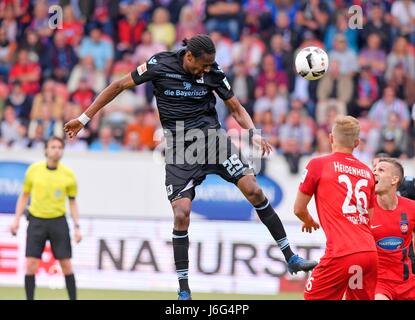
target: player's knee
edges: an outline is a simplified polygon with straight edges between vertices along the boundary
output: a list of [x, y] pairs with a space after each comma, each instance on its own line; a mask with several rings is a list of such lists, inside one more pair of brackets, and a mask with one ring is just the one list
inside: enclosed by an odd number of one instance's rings
[[253, 184], [247, 188], [245, 193], [248, 200], [254, 205], [264, 201], [264, 195], [262, 190], [257, 183]]
[[62, 268], [62, 273], [65, 275], [69, 275], [73, 273], [73, 271], [71, 261], [70, 259], [62, 259], [64, 260], [60, 260], [61, 270]]
[[38, 268], [39, 262], [37, 259], [29, 258], [26, 262], [26, 274], [31, 275], [37, 274], [36, 273]]
[[172, 203], [173, 208], [175, 221], [179, 223], [180, 224], [186, 223], [189, 220], [190, 214], [191, 209], [190, 206], [185, 205], [181, 204], [177, 203], [179, 204]]

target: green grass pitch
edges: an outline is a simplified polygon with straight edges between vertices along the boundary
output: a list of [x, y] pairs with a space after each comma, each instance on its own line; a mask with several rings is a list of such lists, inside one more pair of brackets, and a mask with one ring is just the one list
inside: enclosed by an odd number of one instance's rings
[[[133, 291], [111, 290], [78, 289], [78, 299], [83, 300], [176, 300], [178, 295], [174, 292]], [[203, 293], [193, 292], [192, 295], [194, 300], [302, 300], [303, 298], [302, 293], [283, 293], [272, 295], [257, 295], [235, 294], [211, 293]], [[58, 289], [36, 288], [35, 295], [35, 300], [63, 300], [67, 299], [67, 294], [66, 289]], [[24, 287], [0, 287], [0, 300], [20, 300], [25, 299]]]

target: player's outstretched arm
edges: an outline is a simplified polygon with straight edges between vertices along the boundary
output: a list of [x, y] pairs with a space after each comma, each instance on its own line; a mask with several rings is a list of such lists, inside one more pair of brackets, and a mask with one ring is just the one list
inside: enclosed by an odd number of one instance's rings
[[81, 116], [76, 119], [72, 119], [64, 125], [64, 131], [68, 134], [69, 138], [73, 138], [95, 114], [110, 102], [116, 97], [123, 91], [136, 85], [130, 73], [118, 80], [114, 81], [103, 90], [97, 97], [94, 101]]
[[310, 233], [314, 230], [320, 229], [320, 225], [316, 222], [313, 219], [308, 210], [307, 206], [310, 201], [312, 197], [300, 191], [298, 191], [294, 205], [294, 212], [297, 217], [303, 222], [302, 230], [303, 232], [305, 231]]
[[[229, 99], [224, 101], [228, 108], [231, 114], [242, 128], [247, 129], [255, 129], [255, 126], [251, 118], [245, 108], [241, 104], [239, 100], [234, 96]], [[262, 155], [267, 154], [267, 155], [272, 151], [272, 147], [266, 140], [259, 136], [254, 136], [253, 138], [254, 142], [260, 144], [262, 151]]]

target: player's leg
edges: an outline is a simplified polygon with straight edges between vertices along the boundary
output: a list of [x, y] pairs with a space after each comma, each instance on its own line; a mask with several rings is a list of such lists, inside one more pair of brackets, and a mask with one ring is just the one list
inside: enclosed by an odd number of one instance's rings
[[348, 275], [344, 266], [343, 259], [341, 258], [330, 258], [322, 257], [318, 265], [314, 269], [309, 277], [304, 290], [304, 300], [342, 300], [347, 286]]
[[26, 257], [26, 266], [25, 283], [25, 287], [26, 299], [29, 300], [34, 300], [35, 284], [35, 275], [38, 269], [40, 260], [39, 258], [30, 257]]
[[286, 233], [281, 221], [261, 189], [256, 180], [255, 176], [251, 175], [246, 175], [239, 179], [236, 185], [241, 191], [249, 202], [254, 206], [260, 219], [266, 226], [282, 251], [287, 261], [294, 255], [291, 249], [287, 238]]
[[[216, 152], [216, 163], [205, 167], [205, 172], [218, 174], [227, 181], [235, 184], [241, 191], [247, 199], [255, 208], [261, 221], [264, 223], [282, 251], [288, 264], [288, 269], [290, 273], [295, 273], [299, 271], [307, 271], [311, 270], [317, 265], [317, 261], [309, 261], [299, 257], [293, 253], [290, 247], [283, 224], [262, 191], [256, 180], [253, 169], [237, 147], [232, 142], [230, 138], [222, 131], [217, 131], [218, 138], [215, 143], [209, 143], [209, 158], [213, 157], [214, 152]], [[213, 146], [217, 149], [211, 150]]]
[[166, 172], [165, 184], [168, 198], [172, 206], [174, 217], [174, 221], [172, 239], [173, 249], [176, 271], [179, 283], [179, 298], [184, 300], [191, 299], [188, 277], [189, 263], [188, 254], [189, 244], [188, 229], [190, 222], [191, 203], [195, 195], [194, 187], [204, 179], [204, 175], [200, 165], [196, 164], [173, 164], [167, 163], [165, 168]]
[[172, 239], [174, 258], [177, 276], [179, 283], [179, 299], [187, 300], [191, 298], [188, 280], [189, 262], [188, 254], [189, 246], [188, 227], [189, 229], [190, 220], [191, 202], [194, 196], [194, 187], [190, 190], [187, 190], [182, 194], [182, 198], [176, 200], [171, 203], [174, 216], [174, 225]]
[[272, 236], [281, 250], [288, 264], [289, 273], [295, 273], [299, 271], [310, 271], [317, 265], [317, 261], [306, 260], [293, 253], [290, 246], [284, 227], [280, 219], [261, 189], [256, 180], [255, 176], [251, 175], [247, 175], [240, 177], [236, 184], [247, 199], [255, 208], [258, 215], [263, 224], [267, 227]]
[[33, 300], [35, 291], [35, 275], [38, 269], [40, 260], [44, 249], [45, 244], [47, 240], [47, 230], [44, 218], [43, 220], [29, 215], [28, 219], [29, 223], [27, 229], [26, 246], [26, 250], [25, 254], [26, 258], [25, 289], [27, 300]]
[[60, 259], [59, 262], [61, 266], [62, 272], [65, 278], [65, 282], [68, 294], [70, 300], [76, 300], [77, 296], [76, 283], [72, 265], [71, 261], [72, 260], [68, 258], [66, 259]]
[[389, 281], [384, 280], [382, 279], [378, 279], [376, 286], [375, 293], [375, 300], [394, 300], [394, 290], [395, 292], [394, 284]]
[[387, 296], [383, 294], [382, 294], [379, 293], [375, 294], [375, 300], [390, 300]]
[[373, 251], [374, 252], [360, 252], [347, 256], [348, 273], [349, 275], [348, 286], [346, 292], [346, 300], [374, 300], [377, 283], [378, 263], [378, 257], [377, 252]]
[[55, 258], [59, 260], [65, 279], [66, 286], [68, 294], [70, 300], [76, 300], [76, 283], [71, 262], [72, 252], [70, 234], [68, 225], [65, 217], [60, 217], [55, 219], [51, 219], [48, 221], [48, 227], [49, 239], [51, 244], [51, 248]]

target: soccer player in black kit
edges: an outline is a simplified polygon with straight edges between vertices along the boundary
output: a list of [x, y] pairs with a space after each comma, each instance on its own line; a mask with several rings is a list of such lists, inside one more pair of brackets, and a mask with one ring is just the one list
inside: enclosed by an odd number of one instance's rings
[[[231, 114], [242, 128], [250, 130], [250, 135], [255, 143], [260, 146], [263, 154], [267, 154], [272, 150], [268, 142], [255, 132], [254, 124], [245, 109], [234, 95], [224, 73], [215, 61], [215, 46], [208, 35], [198, 35], [184, 41], [184, 48], [177, 51], [158, 53], [136, 69], [119, 80], [113, 82], [101, 92], [95, 100], [83, 114], [65, 124], [64, 129], [70, 138], [74, 137], [96, 113], [123, 91], [148, 81], [152, 81], [160, 119], [167, 142], [166, 153], [166, 191], [174, 213], [174, 225], [172, 238], [175, 264], [179, 282], [179, 300], [191, 300], [191, 293], [188, 282], [188, 252], [189, 244], [188, 231], [192, 201], [195, 195], [195, 187], [203, 181], [207, 174], [217, 174], [227, 181], [235, 184], [255, 208], [260, 219], [266, 226], [282, 251], [287, 262], [289, 272], [310, 271], [317, 265], [316, 261], [303, 259], [292, 252], [282, 223], [258, 184], [251, 166], [247, 162], [220, 127], [215, 107], [216, 99], [213, 92], [223, 99]], [[191, 130], [197, 130], [204, 133], [206, 139], [202, 139], [204, 151], [208, 158], [204, 163], [200, 163], [200, 158], [192, 162], [182, 155], [194, 140], [189, 141], [182, 136]], [[218, 148], [218, 141], [224, 137], [226, 143]], [[212, 132], [217, 132], [216, 139], [210, 139]]]

